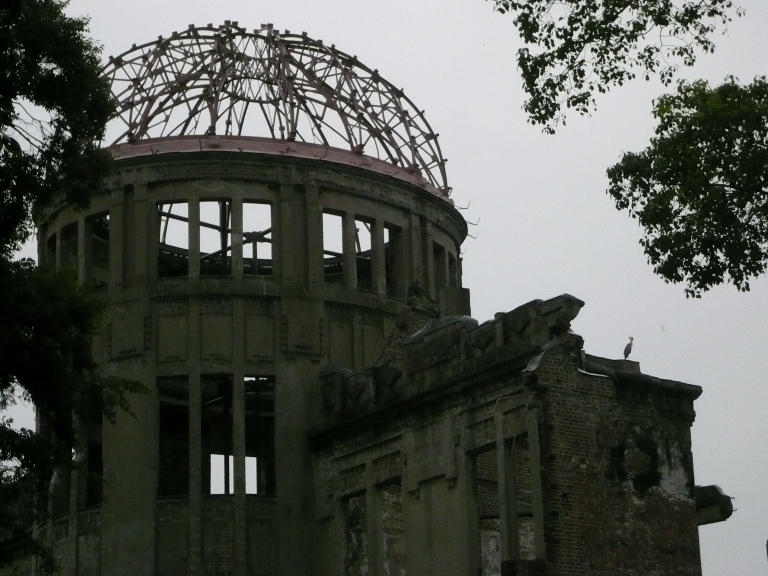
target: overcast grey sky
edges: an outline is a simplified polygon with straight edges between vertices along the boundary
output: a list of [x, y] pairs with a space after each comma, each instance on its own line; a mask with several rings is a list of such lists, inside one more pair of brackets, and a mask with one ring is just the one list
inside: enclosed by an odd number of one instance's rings
[[[619, 160], [621, 152], [644, 149], [652, 132], [651, 100], [664, 91], [658, 82], [637, 81], [598, 99], [598, 111], [589, 118], [573, 118], [552, 137], [527, 124], [521, 106], [524, 98], [515, 64], [515, 52], [520, 45], [509, 15], [496, 14], [484, 0], [282, 0], [278, 2], [182, 0], [72, 0], [69, 13], [92, 16], [91, 33], [104, 47], [105, 57], [188, 26], [235, 20], [249, 29], [269, 22], [282, 30], [303, 31], [357, 57], [404, 91], [422, 109], [440, 140], [457, 206], [471, 206], [463, 213], [469, 221], [478, 222], [464, 246], [464, 285], [472, 290], [473, 316], [482, 321], [536, 298], [546, 299], [567, 291], [587, 302], [572, 328], [584, 337], [586, 352], [618, 359], [630, 335], [635, 337], [632, 358], [640, 362], [644, 373], [700, 385], [705, 391], [696, 404], [697, 418], [692, 432], [696, 483], [718, 484], [735, 499], [736, 512], [729, 521], [700, 528], [704, 576], [765, 575], [768, 529], [768, 283], [764, 277], [753, 283], [751, 293], [738, 293], [732, 286], [719, 287], [698, 300], [685, 299], [682, 286], [667, 285], [653, 274], [639, 246], [640, 228], [624, 213], [617, 212], [606, 193], [605, 168]], [[702, 77], [716, 83], [732, 73], [744, 82], [768, 71], [768, 4], [763, 0], [736, 0], [748, 13], [730, 25], [728, 35], [716, 37], [716, 54], [703, 56], [695, 69], [683, 71], [687, 78]]]

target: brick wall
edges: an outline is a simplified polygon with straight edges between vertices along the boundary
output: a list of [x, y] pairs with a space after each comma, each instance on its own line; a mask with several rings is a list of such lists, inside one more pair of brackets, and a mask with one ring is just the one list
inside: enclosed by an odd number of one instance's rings
[[231, 499], [212, 497], [204, 501], [203, 516], [203, 556], [204, 572], [206, 576], [229, 576], [233, 574], [233, 540], [232, 503]]
[[[640, 374], [637, 363], [583, 357], [581, 338], [567, 331], [568, 323], [582, 303], [566, 295], [547, 302], [535, 301], [475, 328], [455, 323], [431, 331], [409, 344], [400, 359], [404, 397], [382, 399], [356, 414], [357, 419], [339, 423], [311, 437], [316, 446], [325, 448], [326, 481], [343, 500], [345, 536], [344, 574], [364, 574], [369, 568], [365, 498], [341, 496], [364, 488], [364, 455], [386, 436], [390, 453], [399, 455], [388, 474], [404, 473], [412, 498], [396, 501], [405, 508], [405, 538], [422, 537], [429, 557], [456, 559], [449, 568], [469, 566], [472, 575], [623, 576], [701, 576], [690, 436], [694, 401], [701, 389]], [[496, 443], [503, 440], [511, 452], [515, 473], [519, 558], [502, 563]], [[466, 509], [456, 506], [456, 524], [444, 528], [456, 538], [449, 549], [435, 550], [430, 536], [439, 512], [461, 502], [449, 490], [466, 487]], [[439, 494], [442, 501], [417, 504], [420, 489], [428, 479], [431, 485], [445, 484], [449, 492]], [[430, 512], [416, 516], [409, 513], [410, 505]], [[337, 462], [348, 461], [334, 473], [331, 457]], [[428, 566], [409, 557], [409, 566]], [[377, 529], [375, 557], [380, 565]]]
[[658, 576], [670, 574], [700, 576], [700, 565], [689, 435], [690, 420], [659, 408], [665, 404], [651, 390], [625, 401], [618, 398], [614, 382], [610, 378], [579, 373], [578, 350], [564, 346], [550, 352], [539, 367], [539, 382], [545, 390], [541, 398], [544, 409], [543, 459], [546, 463], [545, 489], [548, 574], [552, 576], [581, 575], [602, 576], [631, 575]]

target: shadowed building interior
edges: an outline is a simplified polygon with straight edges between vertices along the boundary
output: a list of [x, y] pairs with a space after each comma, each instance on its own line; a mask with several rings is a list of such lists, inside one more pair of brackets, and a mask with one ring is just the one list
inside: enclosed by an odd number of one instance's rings
[[[470, 315], [469, 291], [462, 286], [461, 248], [468, 226], [452, 202], [436, 135], [410, 99], [356, 59], [303, 34], [281, 33], [268, 26], [250, 32], [231, 22], [219, 27], [192, 28], [113, 57], [104, 69], [120, 104], [113, 169], [87, 211], [57, 205], [38, 221], [40, 263], [72, 268], [107, 304], [107, 320], [94, 341], [95, 355], [105, 373], [143, 382], [150, 392], [130, 398], [135, 417], [121, 413], [115, 425], [81, 421], [79, 458], [51, 485], [51, 520], [43, 531], [64, 574], [74, 576], [121, 575], [360, 575], [700, 575], [697, 525], [727, 519], [731, 502], [717, 487], [694, 487], [690, 431], [700, 387], [643, 375], [636, 362], [592, 357], [569, 327], [584, 303], [569, 295], [531, 302], [479, 325]], [[34, 563], [21, 560], [12, 573], [30, 573]]]

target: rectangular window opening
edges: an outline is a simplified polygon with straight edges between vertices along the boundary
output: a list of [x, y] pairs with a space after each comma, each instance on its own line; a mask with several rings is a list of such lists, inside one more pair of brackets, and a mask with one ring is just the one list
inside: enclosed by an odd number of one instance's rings
[[57, 246], [56, 237], [55, 233], [50, 237], [49, 237], [46, 243], [46, 250], [45, 254], [46, 260], [46, 264], [49, 266], [54, 267], [56, 263]]
[[268, 203], [243, 202], [243, 243], [244, 273], [247, 274], [268, 276], [273, 274], [272, 229], [272, 206]]
[[77, 269], [78, 263], [78, 223], [74, 222], [64, 227], [61, 231], [60, 245], [61, 253], [60, 261], [62, 267], [71, 267]]
[[[210, 454], [210, 466], [209, 470], [210, 482], [209, 494], [234, 494], [234, 457], [221, 454]], [[224, 483], [228, 481], [228, 485]]]
[[258, 485], [258, 457], [246, 456], [245, 461], [245, 488], [246, 494], [259, 494]]
[[180, 277], [187, 276], [189, 272], [189, 247], [188, 202], [182, 202], [161, 203], [157, 204], [159, 218], [158, 277]]
[[86, 248], [88, 252], [86, 277], [90, 286], [95, 289], [103, 289], [107, 287], [109, 282], [109, 259], [110, 225], [109, 212], [104, 212], [87, 217], [86, 222], [87, 244]]
[[231, 200], [218, 200], [214, 201], [200, 201], [200, 275], [231, 275], [232, 269]]
[[453, 254], [449, 252], [448, 257], [448, 286], [454, 287], [458, 285], [457, 280], [457, 259]]
[[102, 443], [103, 399], [99, 389], [88, 390], [86, 410], [80, 420], [81, 433], [85, 435], [86, 440], [85, 445], [86, 452], [85, 465], [85, 506], [101, 505], [102, 497], [103, 466]]
[[387, 296], [398, 297], [398, 259], [400, 258], [401, 242], [401, 229], [390, 225], [385, 225], [384, 232], [385, 269], [386, 287]]
[[70, 513], [70, 499], [71, 493], [70, 489], [71, 483], [71, 467], [67, 464], [54, 469], [49, 496], [52, 500], [52, 513], [54, 517]]
[[158, 482], [158, 496], [163, 497], [188, 495], [189, 491], [189, 387], [187, 377], [167, 377], [157, 379], [157, 385], [159, 400], [159, 459]]
[[103, 457], [102, 452], [102, 442], [94, 440], [88, 440], [87, 445], [86, 497], [86, 506], [93, 506], [100, 505], [102, 500]]
[[275, 444], [274, 440], [275, 426], [274, 414], [275, 402], [275, 378], [271, 376], [245, 376], [245, 450], [246, 494], [271, 495], [276, 494], [275, 455]]
[[446, 288], [447, 284], [447, 264], [445, 248], [440, 244], [433, 242], [433, 261], [435, 285], [436, 289]]
[[527, 435], [517, 436], [514, 442], [506, 442], [505, 447], [506, 474], [514, 475], [514, 480], [509, 483], [508, 490], [515, 491], [506, 495], [515, 504], [509, 507], [510, 513], [516, 509], [516, 522], [510, 525], [509, 529], [516, 525], [517, 534], [507, 534], [501, 523], [500, 506], [505, 505], [500, 499], [499, 481], [496, 447], [481, 452], [473, 456], [473, 482], [474, 496], [479, 529], [481, 574], [489, 576], [499, 574], [501, 569], [501, 558], [502, 538], [509, 538], [517, 549], [510, 551], [513, 559], [532, 560], [536, 559], [532, 496], [531, 474]]
[[323, 250], [324, 280], [327, 283], [338, 284], [344, 284], [343, 255], [343, 219], [340, 215], [324, 212], [323, 215]]
[[233, 494], [232, 458], [233, 453], [232, 392], [232, 375], [210, 375], [201, 377], [201, 416], [202, 438], [201, 468], [203, 472], [202, 487], [204, 494]]
[[355, 220], [356, 236], [355, 241], [356, 263], [357, 289], [362, 290], [371, 291], [373, 282], [372, 277], [372, 232], [373, 222], [358, 218]]

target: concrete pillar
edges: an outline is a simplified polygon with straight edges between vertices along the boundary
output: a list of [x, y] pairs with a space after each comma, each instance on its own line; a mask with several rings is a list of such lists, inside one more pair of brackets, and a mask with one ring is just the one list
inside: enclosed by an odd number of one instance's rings
[[271, 236], [272, 240], [271, 245], [272, 250], [273, 272], [273, 277], [276, 282], [282, 282], [285, 275], [284, 264], [282, 255], [284, 250], [283, 243], [282, 205], [283, 203], [279, 192], [276, 199], [271, 205], [271, 221], [272, 231]]
[[231, 250], [232, 266], [232, 277], [237, 282], [241, 281], [243, 277], [243, 201], [242, 197], [236, 197], [231, 199], [231, 220], [230, 224], [232, 248]]
[[544, 559], [546, 554], [544, 535], [544, 518], [543, 491], [541, 473], [541, 448], [539, 436], [538, 412], [532, 410], [527, 414], [526, 423], [528, 434], [528, 447], [533, 517], [534, 541], [534, 550], [536, 559]]
[[456, 253], [456, 286], [461, 288], [463, 286], [462, 282], [463, 274], [463, 263], [461, 255], [460, 246], [457, 246]]
[[154, 201], [147, 201], [147, 208], [147, 266], [148, 284], [153, 284], [158, 277], [159, 257], [160, 227], [161, 221], [157, 205]]
[[233, 545], [234, 561], [234, 574], [246, 574], [247, 564], [247, 509], [245, 459], [246, 452], [245, 441], [245, 394], [243, 360], [244, 354], [244, 314], [245, 306], [242, 298], [236, 298], [233, 303], [233, 313], [235, 321], [233, 328], [233, 357], [234, 361], [233, 384], [233, 452], [234, 464], [233, 468], [234, 478], [234, 532]]
[[122, 231], [121, 235], [123, 288], [125, 289], [133, 287], [135, 282], [135, 260], [136, 248], [134, 244], [137, 240], [134, 227], [135, 227], [134, 186], [127, 186], [123, 188], [122, 210]]
[[322, 210], [319, 199], [319, 189], [315, 186], [307, 186], [306, 191], [307, 200], [306, 204], [307, 232], [308, 283], [310, 290], [315, 289], [320, 289], [324, 284], [323, 259], [323, 239]]
[[501, 561], [508, 561], [519, 558], [519, 535], [517, 505], [514, 464], [505, 441], [503, 421], [505, 416], [501, 413], [496, 413], [494, 419], [496, 438], [496, 459], [499, 515], [501, 531]]
[[[190, 280], [194, 280], [199, 279], [200, 275], [200, 207], [198, 198], [190, 198], [188, 202], [188, 276]], [[199, 338], [196, 344], [199, 349]]]
[[[306, 208], [304, 201], [303, 187], [284, 185], [280, 187], [280, 207], [279, 212], [280, 224], [277, 242], [279, 246], [279, 253], [280, 267], [282, 274], [279, 280], [285, 284], [306, 285], [307, 258], [308, 246], [306, 228]], [[273, 233], [273, 250], [275, 246], [275, 237]]]
[[449, 278], [448, 255], [448, 251], [441, 244], [441, 251], [437, 254], [437, 258], [435, 258], [435, 245], [433, 242], [431, 250], [433, 257], [432, 267], [435, 284], [435, 292], [438, 297], [445, 288], [451, 285]]
[[134, 230], [132, 243], [133, 247], [133, 282], [136, 287], [144, 287], [148, 285], [150, 270], [150, 263], [152, 259], [150, 255], [150, 246], [154, 243], [149, 239], [155, 236], [154, 230], [150, 228], [150, 221], [147, 184], [134, 185], [133, 204], [133, 212]]
[[[277, 382], [275, 404], [276, 429], [275, 434], [278, 516], [279, 576], [313, 574], [311, 567], [314, 561], [314, 540], [316, 532], [316, 522], [312, 504], [313, 482], [313, 468], [306, 437], [309, 416], [307, 402], [307, 375], [317, 373], [318, 365], [305, 356], [298, 355], [288, 358], [284, 351], [276, 365], [276, 378]], [[283, 311], [297, 300], [282, 299]]]
[[[155, 565], [155, 528], [156, 524], [155, 501], [157, 486], [157, 444], [156, 433], [146, 433], [157, 430], [157, 396], [154, 381], [154, 367], [143, 362], [143, 358], [136, 357], [112, 362], [110, 368], [112, 375], [147, 383], [151, 393], [131, 395], [128, 400], [135, 416], [119, 412], [116, 424], [103, 426], [104, 466], [104, 499], [101, 509], [102, 534], [101, 547], [102, 573], [112, 576], [131, 576], [135, 574], [150, 574]], [[141, 321], [131, 324], [130, 330], [141, 329]]]
[[415, 282], [419, 282], [423, 288], [427, 288], [424, 275], [424, 261], [423, 238], [421, 227], [421, 219], [416, 214], [410, 214], [407, 219], [407, 228], [404, 230], [407, 254], [406, 265], [407, 273], [403, 296], [407, 293], [408, 287]]
[[343, 216], [343, 238], [342, 236], [343, 246], [342, 251], [344, 283], [347, 288], [353, 290], [357, 289], [356, 250], [356, 241], [357, 235], [355, 218], [353, 213], [345, 212]]
[[467, 513], [466, 520], [466, 532], [467, 536], [465, 543], [469, 569], [468, 574], [476, 574], [481, 573], [480, 552], [480, 542], [478, 536], [480, 532], [479, 521], [475, 491], [475, 469], [474, 458], [465, 451], [463, 445], [460, 453], [463, 457], [463, 467], [458, 469], [463, 472], [463, 475], [466, 481], [463, 486], [463, 496]]
[[375, 219], [372, 224], [371, 245], [372, 289], [374, 293], [382, 295], [386, 294], [386, 280], [385, 257], [384, 232], [384, 221], [381, 219]]
[[[203, 575], [202, 562], [202, 475], [201, 464], [202, 442], [201, 412], [202, 406], [201, 392], [200, 349], [200, 298], [190, 298], [189, 305], [189, 316], [188, 347], [189, 361], [188, 365], [189, 383], [189, 525], [189, 576], [199, 576]], [[198, 260], [198, 275], [199, 273], [199, 257]]]
[[[123, 249], [122, 245], [124, 236], [123, 231], [123, 195], [122, 190], [114, 190], [111, 195], [110, 220], [109, 266], [110, 280], [110, 286], [109, 288], [111, 292], [121, 290], [123, 286]], [[57, 263], [60, 258], [60, 250], [57, 241]]]
[[368, 540], [368, 556], [369, 576], [384, 576], [383, 571], [383, 562], [381, 546], [382, 534], [380, 523], [381, 515], [381, 504], [379, 495], [374, 482], [372, 461], [368, 461], [365, 465], [365, 471], [366, 491], [365, 495], [367, 512], [366, 516], [367, 524], [366, 528]]

